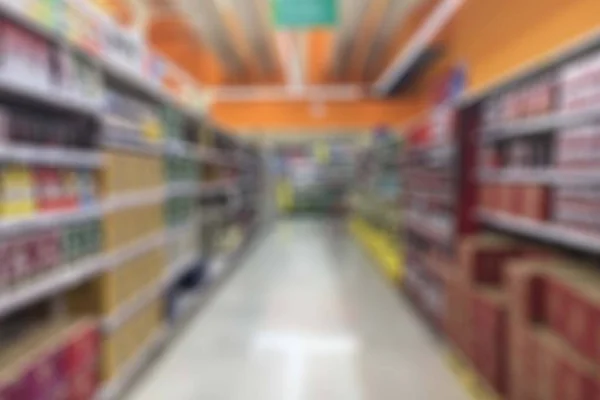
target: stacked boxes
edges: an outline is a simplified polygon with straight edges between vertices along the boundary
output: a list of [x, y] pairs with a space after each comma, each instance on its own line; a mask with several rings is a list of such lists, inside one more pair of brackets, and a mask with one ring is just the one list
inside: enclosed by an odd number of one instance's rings
[[509, 291], [511, 298], [511, 366], [512, 378], [511, 393], [514, 400], [543, 399], [594, 400], [600, 398], [600, 382], [598, 378], [600, 364], [597, 356], [598, 318], [600, 308], [596, 302], [596, 295], [600, 274], [592, 269], [566, 261], [538, 262], [511, 264]]
[[511, 375], [510, 370], [509, 336], [512, 331], [509, 326], [513, 304], [507, 288], [510, 282], [509, 267], [516, 260], [530, 260], [545, 259], [549, 254], [546, 250], [524, 244], [499, 236], [490, 234], [470, 237], [461, 242], [459, 253], [460, 273], [448, 280], [448, 292], [447, 296], [448, 312], [446, 327], [449, 337], [470, 361], [484, 383], [500, 395], [508, 395]]

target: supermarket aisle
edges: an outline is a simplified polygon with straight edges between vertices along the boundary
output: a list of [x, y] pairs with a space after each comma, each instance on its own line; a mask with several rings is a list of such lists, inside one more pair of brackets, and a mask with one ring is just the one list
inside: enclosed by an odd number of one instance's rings
[[227, 284], [144, 378], [128, 399], [137, 400], [383, 400], [391, 399], [432, 400], [461, 400], [467, 398], [445, 365], [433, 339], [408, 306], [385, 282], [350, 238], [332, 223], [309, 220], [283, 221], [256, 250]]

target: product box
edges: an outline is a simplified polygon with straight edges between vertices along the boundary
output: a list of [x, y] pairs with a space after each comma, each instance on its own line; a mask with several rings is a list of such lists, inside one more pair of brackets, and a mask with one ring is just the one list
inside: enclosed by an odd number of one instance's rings
[[600, 282], [600, 275], [593, 266], [587, 267], [580, 264], [565, 262], [563, 266], [552, 270], [550, 274], [550, 288], [548, 293], [549, 313], [549, 325], [557, 334], [565, 339], [570, 345], [585, 357], [600, 359], [598, 352], [600, 345], [599, 335], [600, 331], [600, 296], [598, 289]]
[[445, 328], [449, 338], [464, 355], [469, 359], [473, 359], [471, 316], [471, 297], [469, 288], [462, 280], [451, 277], [446, 281], [446, 303]]
[[40, 211], [53, 211], [62, 210], [68, 207], [68, 203], [66, 200], [66, 189], [63, 175], [55, 168], [37, 168], [34, 173], [35, 175], [36, 193], [37, 205]]
[[97, 325], [92, 321], [83, 321], [75, 326], [69, 335], [66, 344], [66, 351], [68, 363], [68, 370], [70, 374], [74, 374], [80, 369], [93, 369], [97, 364], [97, 355], [99, 351], [100, 343], [100, 333]]
[[540, 347], [533, 327], [529, 326], [525, 328], [517, 328], [510, 325], [509, 354], [509, 367], [508, 372], [509, 394], [507, 397], [512, 400], [526, 400], [539, 399], [537, 393], [540, 383], [541, 363], [540, 359], [543, 355]]
[[34, 271], [33, 268], [34, 254], [31, 249], [30, 242], [26, 237], [22, 238], [17, 238], [8, 242], [11, 249], [12, 261], [11, 259], [12, 275], [11, 281], [13, 286], [19, 285], [23, 283], [32, 276]]
[[522, 255], [524, 247], [516, 241], [500, 235], [485, 234], [472, 236], [461, 240], [459, 247], [459, 262], [462, 279], [468, 284], [502, 285], [504, 279], [503, 275], [504, 265], [511, 259]]
[[8, 165], [3, 167], [0, 171], [0, 216], [11, 218], [27, 216], [32, 215], [35, 210], [35, 202], [33, 186], [33, 178], [29, 169], [21, 166]]
[[548, 290], [549, 283], [544, 271], [552, 266], [552, 262], [544, 260], [532, 259], [517, 259], [510, 262], [506, 270], [506, 289], [508, 305], [510, 312], [510, 318], [516, 329], [528, 328], [533, 324], [537, 324], [546, 323], [548, 314], [547, 305]]
[[522, 207], [519, 214], [524, 217], [538, 221], [547, 221], [550, 216], [550, 189], [546, 187], [534, 185], [529, 185], [524, 187], [522, 193]]
[[499, 290], [478, 288], [473, 290], [471, 301], [471, 327], [472, 325], [474, 363], [479, 373], [498, 394], [505, 395], [508, 390], [508, 330], [506, 300], [505, 294]]
[[549, 365], [545, 367], [548, 374], [542, 377], [540, 382], [541, 394], [553, 395], [555, 397], [539, 397], [544, 398], [576, 400], [596, 400], [598, 395], [598, 381], [595, 379], [597, 367], [592, 362], [581, 355], [575, 352], [571, 346], [551, 331], [547, 329], [540, 328], [537, 332], [540, 343], [543, 347], [544, 354], [546, 361]]

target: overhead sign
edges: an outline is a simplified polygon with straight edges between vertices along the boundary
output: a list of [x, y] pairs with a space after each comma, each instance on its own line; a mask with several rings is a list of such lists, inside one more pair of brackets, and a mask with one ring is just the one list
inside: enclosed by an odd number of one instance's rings
[[320, 26], [325, 26], [336, 25], [338, 12], [337, 0], [271, 0], [272, 7], [275, 23], [278, 27], [287, 28], [310, 28]]

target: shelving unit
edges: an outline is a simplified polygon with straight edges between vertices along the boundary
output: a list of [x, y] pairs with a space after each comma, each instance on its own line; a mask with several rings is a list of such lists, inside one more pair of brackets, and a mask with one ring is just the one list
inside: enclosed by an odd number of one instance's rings
[[[600, 204], [598, 149], [600, 134], [599, 102], [600, 96], [600, 40], [596, 39], [523, 74], [471, 99], [446, 103], [454, 116], [444, 131], [449, 139], [440, 145], [430, 119], [409, 129], [407, 164], [403, 170], [407, 196], [405, 223], [407, 231], [407, 292], [438, 333], [447, 340], [451, 362], [460, 375], [469, 377], [468, 390], [477, 398], [570, 398], [567, 392], [581, 398], [593, 398], [598, 382], [595, 373], [598, 363], [586, 338], [596, 334], [597, 296], [600, 279], [597, 262], [600, 245], [600, 221], [594, 216]], [[432, 119], [439, 117], [437, 108]]]
[[456, 246], [462, 236], [467, 235], [473, 227], [469, 211], [473, 205], [472, 195], [462, 196], [473, 192], [474, 188], [473, 182], [464, 178], [473, 166], [471, 160], [473, 148], [459, 125], [456, 108], [441, 104], [429, 115], [409, 128], [405, 158], [406, 162], [401, 172], [406, 183], [405, 198], [405, 216], [407, 251], [407, 274], [404, 286], [409, 296], [438, 333], [443, 331], [446, 314], [445, 300], [447, 280], [454, 270], [458, 257]]
[[[201, 277], [226, 256], [226, 271], [237, 262], [229, 254], [240, 254], [260, 223], [259, 202], [262, 168], [260, 150], [211, 125], [194, 106], [198, 93], [191, 80], [84, 1], [70, 0], [55, 6], [75, 7], [82, 21], [72, 22], [81, 32], [61, 31], [70, 28], [69, 21], [35, 21], [20, 7], [24, 2], [0, 1], [0, 17], [6, 28], [40, 46], [40, 63], [25, 76], [18, 68], [20, 54], [6, 53], [0, 71], [0, 119], [8, 134], [0, 145], [2, 195], [0, 207], [0, 348], [12, 348], [31, 336], [37, 337], [50, 325], [47, 337], [38, 339], [42, 355], [55, 350], [59, 337], [71, 340], [71, 325], [62, 321], [86, 321], [90, 330], [89, 349], [85, 356], [85, 381], [85, 392], [73, 393], [74, 398], [116, 399], [151, 358], [169, 340], [180, 321], [170, 314], [183, 292], [203, 293], [210, 282]], [[30, 370], [48, 370], [69, 388], [73, 379], [82, 379], [60, 371], [45, 358], [34, 359], [29, 352], [21, 371], [3, 363], [0, 369], [0, 398], [9, 390], [18, 397]], [[234, 210], [215, 225], [209, 199], [216, 196], [221, 204]], [[99, 38], [104, 35], [117, 37], [133, 51], [123, 53]], [[235, 226], [238, 240], [222, 251], [221, 239]], [[175, 91], [161, 86], [160, 70], [181, 89]], [[54, 382], [39, 381], [42, 393], [51, 393]], [[59, 61], [59, 77], [49, 66], [53, 58]], [[147, 65], [159, 65], [163, 68], [143, 68]], [[4, 374], [2, 368], [11, 368], [11, 374]], [[68, 11], [58, 8], [51, 15]], [[212, 282], [220, 278], [213, 272]]]
[[405, 274], [404, 259], [404, 249], [400, 242], [405, 232], [406, 214], [399, 210], [400, 200], [404, 190], [403, 180], [398, 177], [402, 162], [401, 156], [404, 144], [401, 139], [387, 132], [375, 134], [371, 144], [360, 152], [358, 165], [355, 180], [358, 184], [354, 187], [350, 200], [350, 230], [361, 244], [374, 259], [381, 269], [385, 276], [394, 282], [401, 282]]

